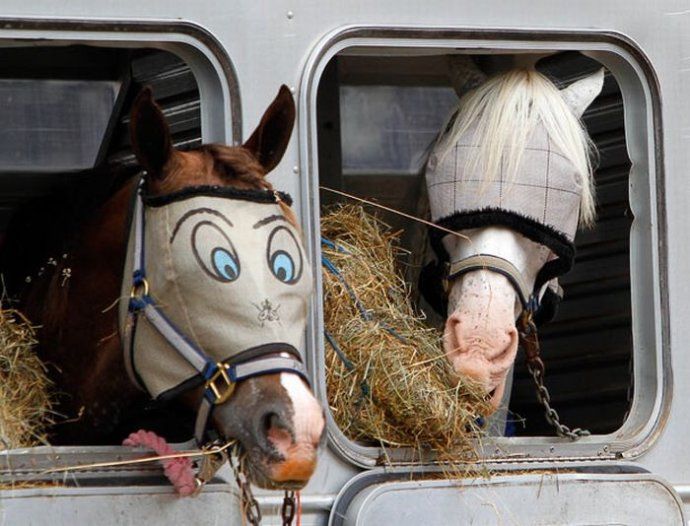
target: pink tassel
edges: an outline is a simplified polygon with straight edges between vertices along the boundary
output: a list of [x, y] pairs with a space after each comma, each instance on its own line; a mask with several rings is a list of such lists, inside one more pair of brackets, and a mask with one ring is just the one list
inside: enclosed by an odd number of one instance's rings
[[[196, 490], [197, 486], [191, 460], [188, 458], [176, 458], [162, 460], [165, 475], [173, 485], [179, 497], [191, 496]], [[174, 454], [175, 452], [166, 441], [164, 438], [159, 436], [152, 432], [143, 430], [138, 430], [123, 441], [123, 445], [132, 447], [143, 446], [153, 450], [156, 454], [161, 456]]]

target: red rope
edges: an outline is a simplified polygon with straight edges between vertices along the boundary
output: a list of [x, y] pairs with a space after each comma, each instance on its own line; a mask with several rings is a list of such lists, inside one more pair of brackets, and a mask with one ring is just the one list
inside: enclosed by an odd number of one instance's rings
[[302, 510], [301, 496], [301, 492], [297, 490], [296, 494], [297, 506], [297, 511], [296, 515], [297, 517], [296, 526], [301, 526]]
[[[179, 497], [189, 496], [193, 494], [196, 490], [195, 474], [192, 468], [192, 461], [188, 458], [175, 458], [171, 459], [162, 460], [165, 475], [173, 485]], [[170, 455], [175, 453], [171, 446], [167, 443], [165, 439], [152, 432], [143, 430], [130, 434], [128, 438], [123, 441], [123, 445], [132, 447], [143, 446], [153, 450], [158, 455]]]

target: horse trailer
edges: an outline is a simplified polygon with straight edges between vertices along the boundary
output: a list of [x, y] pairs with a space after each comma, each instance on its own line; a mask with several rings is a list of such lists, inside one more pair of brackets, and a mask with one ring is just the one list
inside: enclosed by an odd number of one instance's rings
[[[0, 119], [4, 139], [0, 144], [0, 224], [4, 232], [19, 206], [84, 178], [90, 168], [106, 162], [128, 167], [136, 163], [128, 133], [130, 107], [139, 88], [149, 86], [168, 123], [175, 147], [184, 150], [208, 143], [240, 145], [247, 139], [282, 84], [288, 86], [297, 104], [296, 124], [283, 159], [269, 177], [273, 187], [291, 195], [304, 238], [306, 257], [313, 264], [315, 290], [308, 310], [305, 363], [314, 393], [326, 409], [326, 436], [314, 475], [299, 495], [300, 520], [303, 525], [450, 524], [685, 524], [690, 513], [690, 469], [682, 452], [690, 427], [683, 374], [690, 369], [690, 356], [679, 347], [690, 334], [690, 304], [680, 293], [690, 272], [690, 254], [681, 238], [690, 213], [690, 185], [684, 184], [681, 168], [690, 162], [690, 126], [683, 78], [690, 72], [690, 10], [683, 2], [568, 2], [553, 0], [500, 2], [384, 1], [368, 3], [260, 2], [90, 1], [54, 2], [5, 0], [0, 9]], [[561, 420], [591, 433], [574, 439], [556, 435], [544, 416], [521, 352], [509, 378], [501, 409], [489, 420], [487, 436], [476, 442], [481, 461], [462, 476], [445, 477], [445, 464], [409, 449], [353, 441], [339, 428], [328, 408], [324, 355], [332, 351], [325, 340], [322, 298], [320, 216], [324, 207], [341, 200], [327, 187], [373, 201], [413, 217], [428, 217], [429, 209], [424, 173], [428, 151], [459, 99], [453, 64], [467, 56], [487, 75], [530, 63], [561, 89], [604, 68], [603, 89], [581, 118], [599, 154], [594, 175], [598, 218], [591, 228], [578, 231], [574, 268], [559, 280], [566, 294], [553, 321], [540, 328], [549, 397]], [[130, 447], [103, 444], [9, 449], [0, 453], [0, 515], [4, 524], [244, 523], [239, 510], [239, 490], [230, 469], [223, 468], [195, 498], [177, 498], [158, 465], [124, 463], [142, 456]], [[420, 296], [420, 271], [429, 258], [427, 227], [399, 215], [383, 212], [384, 221], [403, 232], [400, 244], [411, 253], [404, 274], [414, 297]], [[266, 525], [280, 522], [282, 492], [254, 489]], [[429, 324], [444, 321], [428, 307]]]

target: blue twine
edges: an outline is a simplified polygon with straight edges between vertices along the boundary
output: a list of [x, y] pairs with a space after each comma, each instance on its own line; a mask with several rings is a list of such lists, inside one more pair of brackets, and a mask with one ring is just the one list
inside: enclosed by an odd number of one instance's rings
[[326, 340], [331, 346], [345, 366], [348, 370], [352, 371], [354, 368], [354, 366], [350, 360], [346, 356], [333, 337], [327, 330], [324, 330], [324, 333]]
[[[352, 300], [363, 319], [367, 321], [377, 321], [369, 310], [365, 308], [350, 285], [334, 264], [322, 253], [322, 264], [343, 286]], [[407, 340], [391, 327], [387, 324], [379, 321], [378, 323], [381, 328], [405, 344]], [[322, 245], [342, 253], [350, 253], [326, 238], [321, 238]]]

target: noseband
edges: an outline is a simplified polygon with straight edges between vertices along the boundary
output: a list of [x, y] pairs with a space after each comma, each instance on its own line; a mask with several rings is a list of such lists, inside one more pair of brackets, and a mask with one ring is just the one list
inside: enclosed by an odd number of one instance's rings
[[489, 254], [477, 254], [458, 261], [446, 264], [444, 283], [444, 288], [447, 293], [450, 289], [450, 283], [456, 279], [467, 273], [480, 270], [484, 270], [500, 274], [507, 278], [510, 283], [513, 287], [522, 306], [523, 311], [527, 311], [533, 314], [539, 309], [539, 289], [536, 285], [534, 290], [529, 287], [524, 278], [521, 271], [510, 261], [501, 257]]
[[[289, 344], [271, 343], [242, 350], [226, 360], [218, 361], [213, 359], [181, 331], [167, 316], [152, 296], [149, 283], [147, 279], [144, 237], [145, 213], [141, 185], [136, 192], [133, 216], [134, 232], [132, 284], [128, 307], [129, 330], [123, 339], [124, 360], [130, 377], [137, 387], [146, 390], [135, 369], [133, 361], [134, 341], [138, 319], [143, 316], [165, 341], [197, 371], [204, 388], [194, 427], [194, 436], [198, 443], [203, 442], [211, 413], [214, 407], [228, 401], [232, 396], [238, 382], [257, 376], [284, 372], [296, 374], [309, 383], [307, 373], [298, 350]], [[289, 201], [289, 196], [274, 191], [275, 202]], [[180, 387], [184, 390], [194, 388], [198, 383], [183, 382]]]

